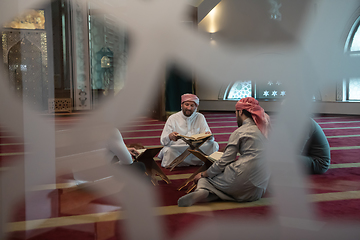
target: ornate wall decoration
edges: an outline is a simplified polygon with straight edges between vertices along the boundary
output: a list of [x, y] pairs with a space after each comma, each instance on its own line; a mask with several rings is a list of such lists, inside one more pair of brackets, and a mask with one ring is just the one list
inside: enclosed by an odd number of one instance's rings
[[[4, 63], [8, 63], [8, 58], [7, 56], [9, 51], [11, 47], [21, 41], [21, 40], [26, 38], [28, 40], [38, 48], [46, 51], [47, 47], [46, 37], [44, 38], [41, 36], [47, 33], [44, 31], [37, 31], [15, 30], [4, 30], [2, 33], [2, 37], [3, 47], [4, 53], [2, 54], [6, 56], [6, 59], [4, 56]], [[46, 55], [47, 57], [47, 52]]]
[[91, 110], [91, 92], [90, 88], [89, 65], [89, 59], [88, 44], [89, 40], [88, 36], [87, 11], [87, 4], [83, 3], [80, 3], [76, 1], [72, 1], [72, 10], [71, 14], [72, 14], [74, 20], [72, 24], [72, 29], [74, 38], [73, 41], [73, 47], [72, 52], [75, 57], [73, 63], [73, 74], [74, 78], [72, 79], [73, 83], [74, 109], [77, 110]]
[[4, 28], [21, 29], [45, 29], [45, 21], [44, 10], [30, 10], [18, 17], [14, 18], [11, 22], [4, 24]]
[[48, 74], [47, 41], [45, 30], [38, 31], [34, 30], [30, 31], [22, 30], [4, 30], [2, 33], [2, 46], [4, 63], [8, 71], [10, 79], [10, 87], [19, 98], [25, 97], [30, 101], [33, 106], [41, 110], [45, 110], [48, 108], [47, 103], [49, 92], [48, 81], [49, 83]]
[[[89, 23], [91, 27], [89, 29], [90, 54], [91, 70], [90, 68], [92, 83], [92, 89], [103, 90], [103, 94], [106, 95], [110, 91], [116, 93], [124, 86], [126, 75], [126, 68], [128, 52], [127, 35], [126, 29], [118, 25], [112, 16], [105, 14], [91, 14], [91, 6], [90, 8], [90, 18]], [[105, 68], [101, 66], [101, 60], [103, 56], [107, 56], [111, 63], [111, 68]]]
[[71, 98], [55, 98], [57, 99], [52, 98], [50, 99], [48, 99], [48, 111], [49, 113], [60, 112], [72, 112], [72, 106], [71, 102], [72, 102]]
[[8, 48], [7, 44], [8, 46], [7, 41], [7, 32], [5, 31], [6, 32], [2, 32], [2, 45], [3, 61], [5, 63], [7, 63], [7, 52]]

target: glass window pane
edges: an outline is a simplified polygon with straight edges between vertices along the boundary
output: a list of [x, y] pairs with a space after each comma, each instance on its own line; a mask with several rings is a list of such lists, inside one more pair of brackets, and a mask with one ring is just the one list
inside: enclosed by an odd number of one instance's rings
[[354, 35], [350, 50], [351, 51], [360, 51], [360, 37], [359, 28], [357, 28], [356, 33]]
[[349, 100], [360, 100], [360, 79], [350, 79], [349, 82]]
[[231, 100], [235, 100], [240, 99], [246, 97], [251, 97], [252, 95], [252, 87], [251, 80], [247, 81], [238, 81], [233, 84], [226, 99]]
[[259, 99], [283, 99], [286, 97], [287, 93], [287, 92], [285, 87], [286, 86], [279, 81], [272, 82], [274, 81], [269, 81], [265, 84], [266, 83], [257, 84], [256, 87], [256, 98]]

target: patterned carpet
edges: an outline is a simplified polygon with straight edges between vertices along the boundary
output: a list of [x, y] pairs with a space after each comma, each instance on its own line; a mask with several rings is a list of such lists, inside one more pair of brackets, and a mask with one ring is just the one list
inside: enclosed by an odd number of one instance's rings
[[[31, 198], [31, 206], [25, 206], [24, 198], [15, 204], [10, 224], [8, 226], [10, 239], [127, 239], [124, 224], [126, 217], [120, 205], [112, 200], [115, 195], [121, 192], [105, 196], [100, 196], [87, 187], [77, 188], [70, 175], [58, 180], [57, 184], [41, 186], [37, 190], [27, 194], [27, 204]], [[360, 220], [360, 116], [331, 116], [327, 115], [314, 118], [324, 130], [330, 144], [332, 161], [331, 167], [325, 174], [309, 176], [309, 183], [307, 188], [314, 213], [319, 220], [326, 221], [350, 221], [358, 224]], [[271, 193], [267, 193], [265, 197], [258, 201], [249, 203], [218, 202], [201, 204], [188, 208], [177, 208], [177, 199], [186, 193], [176, 190], [198, 167], [181, 167], [171, 171], [167, 169], [162, 169], [172, 182], [167, 184], [159, 178], [158, 185], [152, 187], [159, 198], [158, 205], [156, 209], [157, 217], [162, 222], [165, 239], [177, 238], [189, 231], [197, 224], [204, 220], [218, 221], [224, 217], [232, 217], [244, 219], [250, 219], [270, 220], [274, 218], [271, 200]], [[121, 130], [126, 144], [140, 143], [146, 147], [160, 146], [160, 136], [164, 122], [146, 118], [139, 118]], [[230, 134], [237, 128], [234, 112], [205, 112], [204, 114], [213, 133], [221, 148], [225, 147]], [[22, 141], [4, 128], [1, 128], [0, 141], [0, 174], [9, 168], [13, 160], [23, 155], [24, 148]], [[59, 117], [55, 121], [57, 129], [63, 129], [69, 127], [75, 122], [81, 121], [81, 116]], [[42, 200], [56, 195], [52, 209], [43, 209]], [[32, 220], [25, 217], [26, 207], [38, 209]], [[71, 208], [64, 203], [71, 203]], [[66, 177], [70, 181], [63, 181]], [[51, 211], [51, 218], [47, 216]]]

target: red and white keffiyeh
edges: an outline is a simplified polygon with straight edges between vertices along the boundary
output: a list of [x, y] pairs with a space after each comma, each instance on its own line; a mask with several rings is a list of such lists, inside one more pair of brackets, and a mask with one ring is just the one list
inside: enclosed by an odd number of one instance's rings
[[258, 101], [255, 99], [251, 97], [241, 98], [235, 105], [236, 110], [245, 110], [252, 114], [252, 118], [259, 129], [265, 137], [267, 137], [270, 125], [270, 117], [265, 113], [264, 109], [260, 106]]

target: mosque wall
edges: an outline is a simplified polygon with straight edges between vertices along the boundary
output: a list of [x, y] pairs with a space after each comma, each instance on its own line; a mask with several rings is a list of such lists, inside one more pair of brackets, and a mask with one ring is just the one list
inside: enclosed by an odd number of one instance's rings
[[[302, 48], [312, 61], [320, 63], [313, 65], [315, 75], [319, 77], [319, 82], [315, 87], [321, 101], [317, 101], [315, 109], [320, 113], [359, 114], [359, 103], [337, 102], [337, 90], [346, 74], [331, 74], [332, 68], [321, 63], [321, 60], [344, 55], [344, 48], [347, 36], [353, 23], [359, 15], [359, 2], [355, 0], [348, 1], [339, 7], [331, 1], [318, 0], [296, 1], [276, 1], [283, 3], [279, 10], [280, 20], [271, 19], [271, 6], [268, 1], [227, 0], [229, 1], [222, 1], [207, 15], [203, 18], [198, 27], [200, 32], [209, 34], [209, 41], [213, 42], [213, 47], [231, 47], [235, 49], [244, 49], [254, 47], [274, 47], [274, 52], [281, 47], [292, 50]], [[233, 102], [223, 101], [222, 94], [227, 86], [234, 80], [229, 78], [226, 83], [208, 84], [203, 80], [201, 72], [197, 74], [196, 92], [201, 101], [200, 110], [233, 110]], [[263, 102], [265, 109], [269, 111], [277, 110], [278, 102]], [[329, 50], [325, 55], [317, 51], [317, 46], [325, 47]], [[345, 56], [347, 63], [359, 60]], [[238, 81], [251, 79], [242, 79], [240, 71]], [[316, 19], [315, 27], [309, 28]], [[311, 48], [303, 47], [310, 43]], [[329, 74], [322, 74], [327, 70]], [[202, 6], [200, 4], [199, 12]]]

